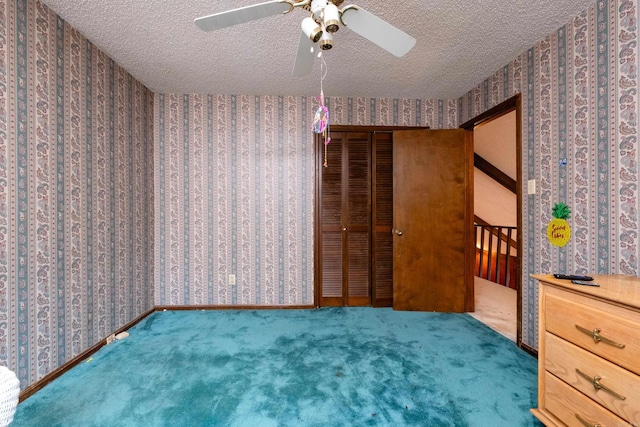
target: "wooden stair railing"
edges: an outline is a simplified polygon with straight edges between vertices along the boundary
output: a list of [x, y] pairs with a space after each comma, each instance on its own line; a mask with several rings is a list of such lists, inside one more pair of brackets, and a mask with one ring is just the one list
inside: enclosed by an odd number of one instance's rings
[[475, 223], [476, 241], [476, 276], [480, 277], [516, 290], [516, 277], [517, 257], [519, 256], [517, 252], [517, 241], [513, 238], [514, 232], [517, 232], [517, 228], [509, 226], [498, 226]]

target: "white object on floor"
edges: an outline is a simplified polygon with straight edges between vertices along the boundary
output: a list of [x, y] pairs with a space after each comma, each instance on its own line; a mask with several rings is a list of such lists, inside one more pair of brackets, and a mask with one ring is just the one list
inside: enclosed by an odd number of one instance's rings
[[502, 285], [483, 279], [479, 277], [475, 277], [475, 312], [469, 312], [470, 315], [511, 340], [516, 342], [517, 326], [517, 291]]
[[125, 338], [129, 336], [129, 333], [127, 331], [123, 331], [115, 336], [116, 341], [117, 340], [120, 340]]
[[18, 402], [20, 389], [20, 383], [14, 372], [3, 366], [0, 366], [0, 427], [8, 426], [13, 421]]

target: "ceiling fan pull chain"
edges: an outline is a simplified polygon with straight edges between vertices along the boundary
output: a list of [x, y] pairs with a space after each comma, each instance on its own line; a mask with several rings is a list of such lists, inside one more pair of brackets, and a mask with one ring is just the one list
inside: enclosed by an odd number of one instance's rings
[[328, 109], [325, 105], [325, 101], [323, 87], [323, 82], [328, 72], [328, 68], [324, 58], [321, 53], [319, 56], [321, 60], [321, 78], [320, 85], [321, 89], [319, 98], [320, 106], [316, 114], [316, 118], [314, 121], [318, 120], [318, 125], [315, 129], [317, 133], [322, 133], [324, 140], [324, 156], [323, 167], [328, 167], [327, 148], [328, 145], [331, 140], [329, 134], [329, 130], [330, 122]]

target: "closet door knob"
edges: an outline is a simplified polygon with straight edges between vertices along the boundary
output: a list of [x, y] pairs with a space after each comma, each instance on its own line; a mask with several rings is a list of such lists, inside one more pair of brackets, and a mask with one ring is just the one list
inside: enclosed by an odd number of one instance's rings
[[347, 229], [348, 228], [344, 227], [343, 226], [342, 231], [347, 231]]
[[396, 229], [395, 232], [396, 235], [401, 236], [403, 233], [401, 229]]

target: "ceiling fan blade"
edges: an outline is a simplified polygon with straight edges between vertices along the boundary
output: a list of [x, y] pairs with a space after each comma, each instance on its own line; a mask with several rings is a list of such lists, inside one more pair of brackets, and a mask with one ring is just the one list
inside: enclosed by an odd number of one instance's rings
[[313, 50], [313, 43], [302, 31], [298, 46], [293, 73], [293, 77], [302, 77], [311, 73], [315, 57]]
[[412, 49], [416, 42], [414, 38], [392, 25], [369, 12], [358, 6], [347, 6], [343, 11], [342, 19], [344, 24], [350, 29], [398, 57], [402, 57]]
[[293, 7], [291, 3], [281, 0], [274, 0], [214, 14], [197, 18], [194, 22], [201, 29], [205, 31], [212, 31], [275, 15], [290, 11]]

